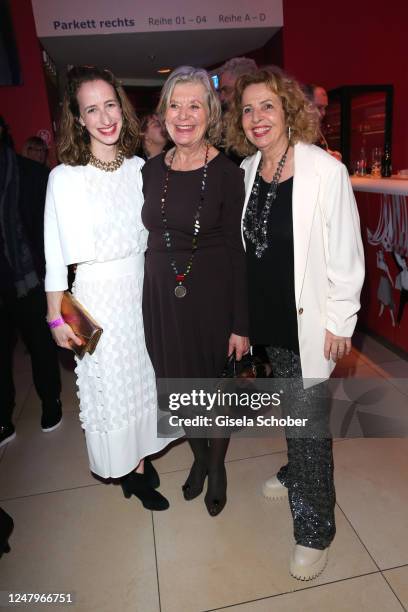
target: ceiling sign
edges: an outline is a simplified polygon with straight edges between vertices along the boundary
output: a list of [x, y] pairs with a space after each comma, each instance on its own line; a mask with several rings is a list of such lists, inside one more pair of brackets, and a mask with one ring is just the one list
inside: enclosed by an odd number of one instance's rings
[[114, 2], [110, 0], [69, 0], [32, 0], [37, 32], [38, 37], [70, 36], [104, 34], [193, 30], [206, 30], [240, 28], [279, 27], [283, 25], [282, 0], [235, 0], [202, 2], [202, 0], [174, 0], [170, 3], [141, 0], [122, 0]]

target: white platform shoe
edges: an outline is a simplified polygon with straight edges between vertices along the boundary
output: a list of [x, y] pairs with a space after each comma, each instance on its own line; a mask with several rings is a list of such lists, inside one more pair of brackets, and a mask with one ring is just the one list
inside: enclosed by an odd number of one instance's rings
[[[295, 545], [290, 562], [290, 574], [295, 578], [303, 581], [312, 580], [321, 574], [325, 568], [328, 560], [328, 548], [323, 550], [306, 547], [301, 545]], [[288, 490], [278, 479], [276, 474], [264, 482], [262, 489], [262, 493], [266, 499], [274, 501], [282, 500], [288, 498]]]
[[263, 496], [269, 500], [278, 500], [287, 499], [288, 495], [288, 490], [278, 479], [276, 474], [269, 479], [264, 482], [262, 489]]
[[293, 551], [290, 563], [290, 574], [295, 578], [303, 581], [312, 580], [321, 574], [325, 568], [328, 560], [328, 548], [323, 550], [310, 548], [300, 545], [296, 545]]

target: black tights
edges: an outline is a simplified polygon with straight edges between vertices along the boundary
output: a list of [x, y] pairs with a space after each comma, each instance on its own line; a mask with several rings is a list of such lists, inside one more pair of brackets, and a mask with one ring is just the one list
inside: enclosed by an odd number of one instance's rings
[[225, 458], [229, 443], [230, 438], [196, 438], [187, 436], [191, 448], [194, 456], [194, 461], [187, 480], [183, 488], [189, 488], [185, 493], [186, 499], [193, 499], [202, 491], [206, 477], [208, 476], [208, 486], [205, 501], [210, 514], [215, 515], [221, 511], [226, 502], [226, 497], [227, 479], [225, 465]]
[[193, 453], [195, 462], [207, 470], [205, 472], [211, 472], [215, 471], [224, 465], [225, 458], [228, 447], [229, 446], [230, 438], [199, 438], [189, 437], [187, 433], [187, 438]]

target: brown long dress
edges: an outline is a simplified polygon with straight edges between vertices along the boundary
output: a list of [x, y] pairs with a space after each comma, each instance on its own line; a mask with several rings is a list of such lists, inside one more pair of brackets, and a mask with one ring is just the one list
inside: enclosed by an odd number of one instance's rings
[[170, 262], [173, 256], [180, 274], [184, 272], [191, 253], [194, 217], [199, 203], [203, 169], [188, 171], [170, 171], [166, 203], [167, 221], [171, 238], [171, 250], [166, 247], [163, 236], [164, 230], [160, 207], [166, 173], [166, 167], [163, 154], [149, 160], [143, 168], [143, 188], [145, 200], [142, 211], [142, 220], [149, 233], [143, 292], [143, 309], [146, 343], [157, 378], [195, 378], [218, 377], [223, 370], [227, 357], [229, 336], [232, 332], [242, 336], [248, 336], [246, 274], [246, 265], [240, 230], [242, 209], [244, 202], [244, 173], [221, 152], [209, 162], [203, 206], [201, 210], [199, 240], [191, 271], [184, 282], [188, 292], [184, 298], [177, 298], [173, 292], [177, 284]]

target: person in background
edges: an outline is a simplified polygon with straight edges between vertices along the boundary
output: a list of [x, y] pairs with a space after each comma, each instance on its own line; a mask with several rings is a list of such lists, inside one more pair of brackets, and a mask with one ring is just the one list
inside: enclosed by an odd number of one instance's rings
[[224, 113], [228, 108], [230, 103], [233, 98], [235, 84], [237, 80], [241, 75], [255, 71], [257, 67], [256, 63], [253, 59], [244, 57], [235, 57], [226, 62], [214, 72], [219, 76], [219, 84], [218, 89], [222, 110]]
[[242, 220], [242, 233], [247, 255], [249, 299], [249, 323], [251, 344], [265, 345], [274, 376], [285, 380], [290, 394], [283, 404], [291, 416], [306, 418], [309, 428], [299, 433], [287, 428], [288, 463], [263, 484], [263, 495], [269, 499], [288, 498], [293, 519], [295, 544], [290, 563], [290, 574], [301, 580], [309, 580], [319, 575], [326, 565], [329, 547], [335, 535], [335, 493], [333, 475], [332, 441], [328, 425], [330, 403], [325, 383], [339, 358], [349, 354], [360, 303], [359, 299], [364, 277], [364, 259], [357, 208], [347, 171], [344, 165], [314, 145], [318, 130], [317, 111], [306, 98], [298, 83], [291, 77], [263, 70], [239, 78], [227, 122], [227, 143], [240, 153], [249, 155], [242, 164], [245, 171], [246, 197]]
[[321, 86], [314, 84], [307, 84], [304, 88], [305, 93], [309, 99], [313, 102], [315, 106], [318, 111], [320, 118], [321, 122], [325, 117], [328, 105], [328, 96], [326, 90]]
[[48, 151], [48, 147], [43, 139], [37, 136], [30, 136], [25, 142], [22, 148], [22, 156], [45, 165], [47, 160]]
[[15, 404], [15, 389], [13, 381], [13, 355], [18, 329], [30, 354], [34, 384], [42, 403], [41, 429], [45, 432], [51, 432], [61, 424], [62, 412], [60, 397], [61, 385], [57, 351], [45, 322], [46, 302], [43, 281], [45, 273], [43, 238], [43, 221], [47, 182], [49, 172], [44, 166], [14, 153], [5, 121], [0, 117], [0, 447], [15, 438], [15, 430], [12, 420], [12, 415]]
[[[235, 83], [239, 76], [257, 70], [257, 65], [253, 59], [244, 57], [238, 57], [228, 60], [219, 68], [212, 72], [218, 75], [219, 80], [218, 89], [218, 93], [221, 104], [222, 113], [224, 118], [225, 114], [228, 110], [230, 102], [233, 97]], [[223, 136], [219, 148], [229, 159], [239, 166], [244, 159], [231, 149], [225, 147], [224, 136], [225, 129], [223, 127]]]
[[303, 87], [304, 92], [307, 97], [315, 106], [318, 112], [320, 119], [320, 130], [318, 138], [315, 144], [326, 150], [331, 155], [340, 161], [343, 159], [340, 151], [330, 150], [326, 139], [324, 135], [324, 122], [326, 115], [328, 104], [328, 96], [326, 90], [322, 86], [314, 84], [308, 84]]
[[150, 113], [142, 117], [140, 124], [140, 133], [142, 141], [139, 156], [146, 160], [145, 161], [162, 153], [168, 144], [168, 140], [165, 127], [157, 113]]

